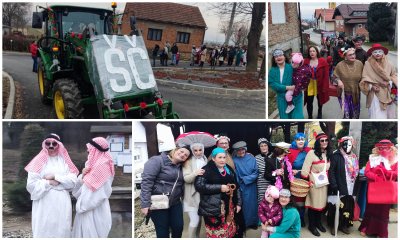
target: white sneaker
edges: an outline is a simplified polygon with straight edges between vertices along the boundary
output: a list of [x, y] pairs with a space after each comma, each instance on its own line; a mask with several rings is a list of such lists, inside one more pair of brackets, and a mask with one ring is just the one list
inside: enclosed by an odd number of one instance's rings
[[285, 113], [287, 114], [294, 110], [295, 106], [292, 104], [293, 105], [288, 105], [286, 110]]

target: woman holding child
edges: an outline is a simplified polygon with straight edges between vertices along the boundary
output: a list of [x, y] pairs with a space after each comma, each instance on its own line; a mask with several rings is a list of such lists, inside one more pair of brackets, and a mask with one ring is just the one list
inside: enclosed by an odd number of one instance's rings
[[275, 91], [277, 95], [276, 99], [279, 112], [279, 117], [282, 119], [303, 119], [303, 94], [301, 93], [292, 99], [293, 104], [295, 108], [290, 113], [286, 113], [287, 108], [288, 104], [285, 98], [286, 92], [290, 90], [294, 92], [295, 88], [292, 81], [293, 68], [288, 62], [288, 60], [285, 56], [283, 50], [279, 49], [275, 49], [272, 53], [273, 56], [272, 61], [272, 67], [269, 72], [268, 83], [271, 89]]

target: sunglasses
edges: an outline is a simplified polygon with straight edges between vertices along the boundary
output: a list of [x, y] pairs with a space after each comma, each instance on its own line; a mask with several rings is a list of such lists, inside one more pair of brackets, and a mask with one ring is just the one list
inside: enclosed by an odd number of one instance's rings
[[330, 141], [327, 139], [322, 139], [318, 141], [322, 142], [320, 143], [326, 142], [326, 143]]
[[295, 140], [297, 141], [305, 141], [305, 138], [299, 138], [297, 139]]
[[386, 151], [390, 149], [390, 147], [378, 147], [378, 150], [381, 151]]
[[55, 147], [59, 144], [55, 141], [47, 141], [46, 140], [45, 145], [49, 147], [51, 146]]

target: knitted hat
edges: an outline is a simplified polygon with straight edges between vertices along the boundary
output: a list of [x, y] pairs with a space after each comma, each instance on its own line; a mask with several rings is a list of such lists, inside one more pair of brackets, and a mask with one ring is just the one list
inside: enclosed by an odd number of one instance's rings
[[301, 53], [292, 53], [292, 62], [295, 64], [301, 64], [299, 63], [303, 62], [303, 57]]
[[288, 197], [292, 196], [291, 195], [290, 191], [287, 189], [281, 189], [279, 193], [279, 196]]
[[274, 199], [278, 199], [279, 197], [279, 189], [276, 187], [272, 185], [269, 185], [265, 193], [265, 198], [266, 200], [268, 196], [270, 196]]

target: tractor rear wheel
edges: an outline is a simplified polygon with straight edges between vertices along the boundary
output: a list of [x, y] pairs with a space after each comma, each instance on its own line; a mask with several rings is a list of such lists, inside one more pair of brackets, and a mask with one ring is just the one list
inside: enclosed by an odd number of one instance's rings
[[54, 86], [53, 105], [54, 107], [56, 118], [61, 119], [76, 119], [83, 118], [83, 112], [84, 110], [82, 106], [81, 99], [80, 91], [77, 84], [75, 83], [73, 79], [61, 79], [57, 80]]
[[49, 105], [51, 104], [51, 100], [48, 97], [48, 96], [50, 89], [50, 84], [46, 78], [45, 72], [44, 70], [44, 66], [41, 60], [39, 58], [38, 61], [38, 67], [37, 71], [38, 81], [39, 91], [41, 99], [41, 102], [44, 104]]

